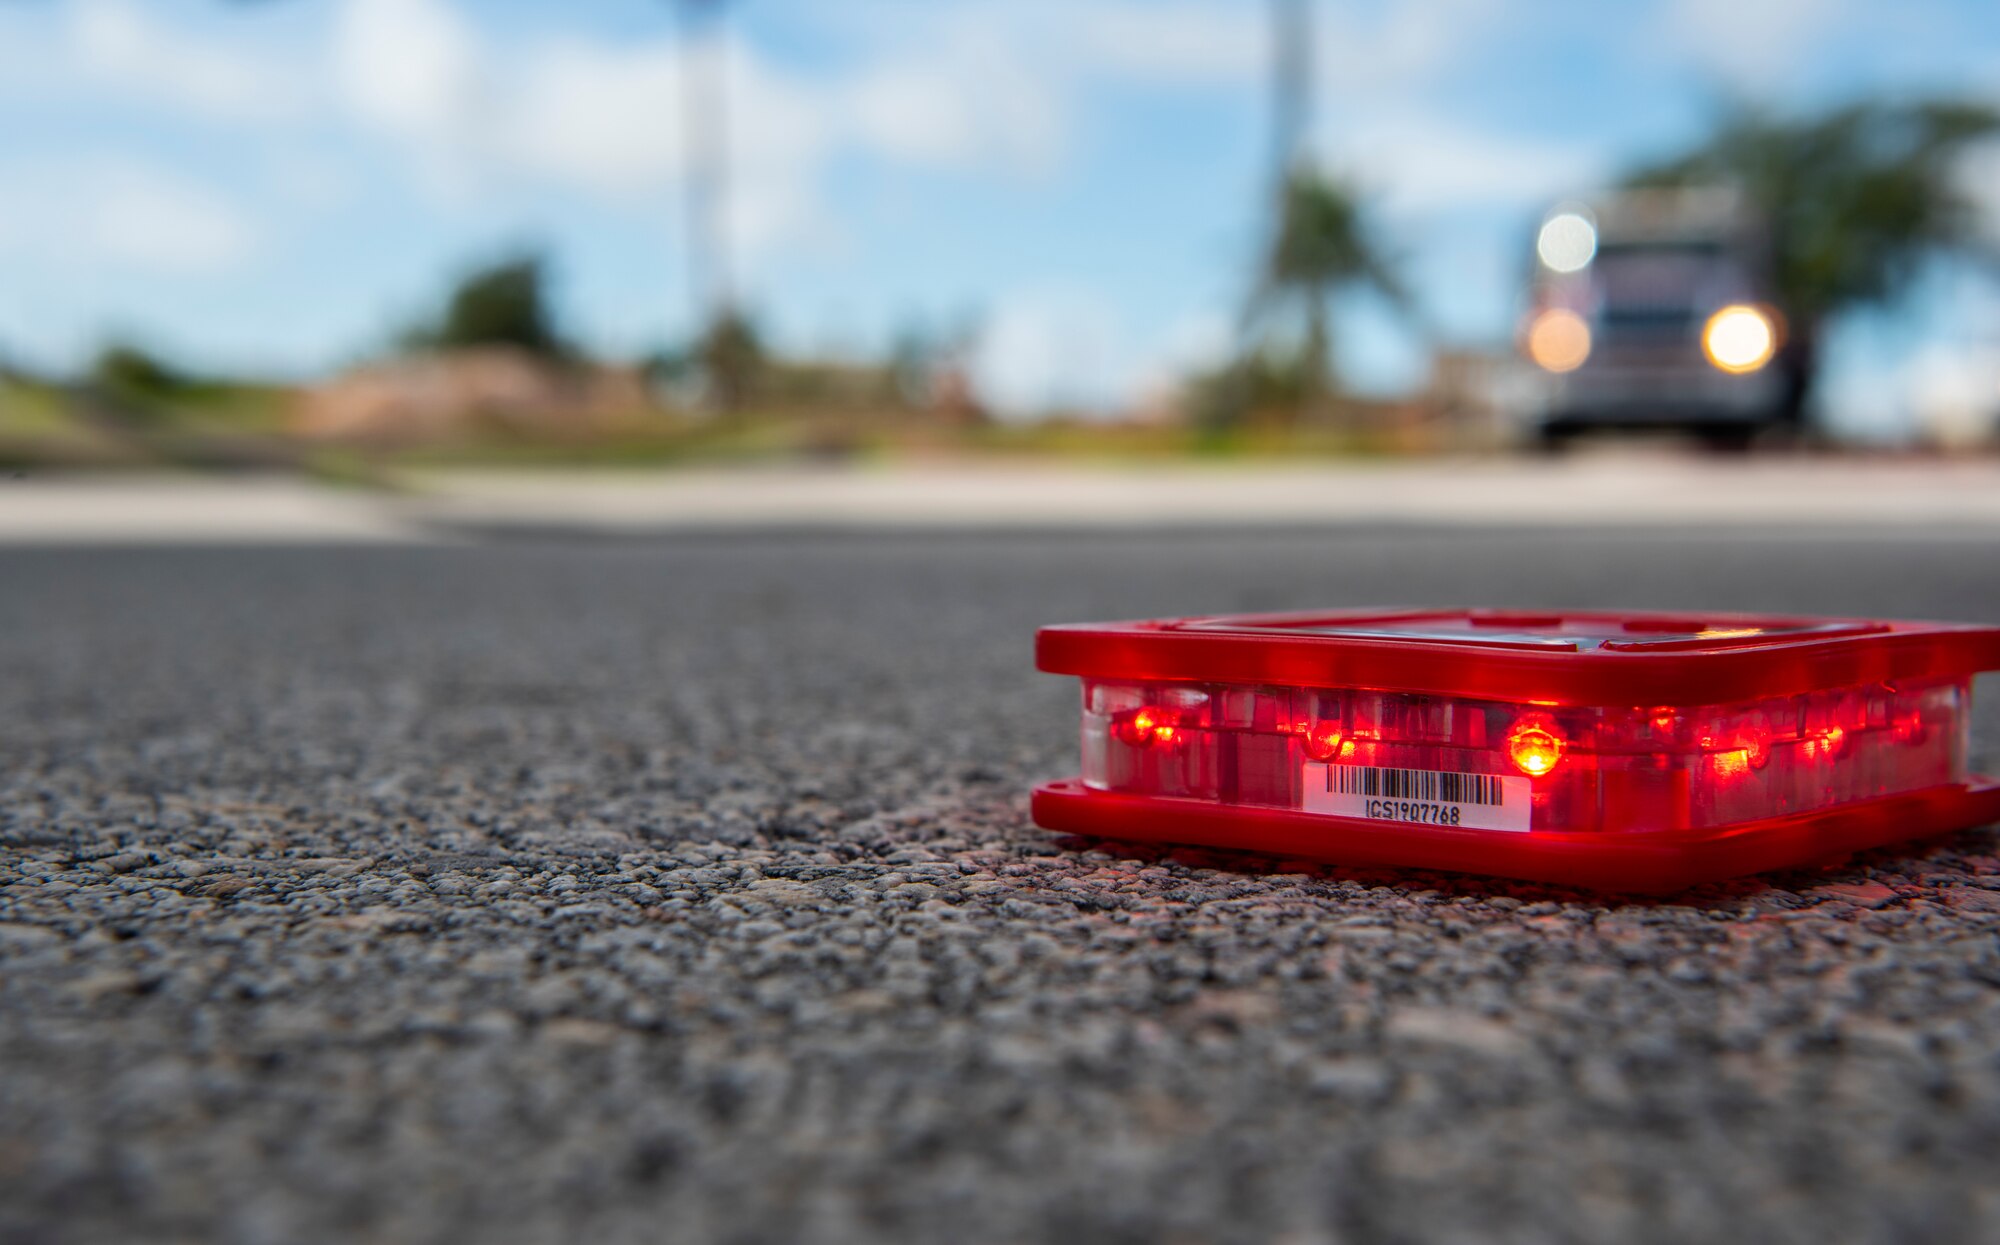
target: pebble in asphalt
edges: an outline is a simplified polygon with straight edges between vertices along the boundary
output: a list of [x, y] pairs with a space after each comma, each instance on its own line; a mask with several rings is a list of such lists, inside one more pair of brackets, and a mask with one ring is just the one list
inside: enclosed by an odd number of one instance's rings
[[0, 1233], [6, 1240], [1059, 1240], [1158, 1241], [1967, 1240], [2000, 1232], [2000, 843], [1992, 831], [1651, 903], [1433, 874], [1359, 873], [1249, 857], [1051, 839], [1026, 823], [1026, 787], [1073, 766], [1074, 689], [1030, 669], [1034, 625], [1095, 617], [1393, 602], [1727, 607], [1995, 619], [1994, 544], [1960, 534], [1731, 540], [1660, 533], [1388, 531], [1241, 535], [775, 538], [367, 549], [0, 553]]

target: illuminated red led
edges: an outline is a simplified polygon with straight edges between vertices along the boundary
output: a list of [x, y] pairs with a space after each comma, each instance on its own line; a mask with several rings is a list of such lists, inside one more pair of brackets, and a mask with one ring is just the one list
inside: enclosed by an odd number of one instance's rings
[[1307, 754], [1316, 761], [1331, 761], [1340, 755], [1344, 741], [1344, 731], [1338, 723], [1321, 722], [1310, 725], [1304, 735], [1304, 744]]
[[1760, 728], [1751, 728], [1740, 733], [1736, 741], [1737, 747], [1742, 753], [1747, 764], [1753, 769], [1763, 769], [1770, 761], [1770, 733]]
[[1038, 788], [1032, 807], [1040, 825], [1071, 833], [1239, 848], [1348, 863], [1467, 870], [1613, 889], [1665, 892], [1707, 879], [1837, 859], [1860, 849], [2000, 818], [2000, 784], [1968, 773], [1963, 742], [1975, 673], [2000, 667], [2000, 628], [1947, 624], [1704, 615], [1408, 610], [1200, 618], [1044, 628], [1036, 640], [1040, 668], [1083, 679], [1082, 776]]
[[1115, 734], [1122, 741], [1135, 746], [1148, 746], [1159, 743], [1170, 743], [1176, 735], [1175, 718], [1171, 710], [1150, 706], [1133, 710], [1117, 719], [1113, 728]]
[[1735, 774], [1754, 769], [1762, 769], [1769, 763], [1771, 752], [1771, 735], [1761, 728], [1751, 727], [1737, 730], [1727, 735], [1720, 735], [1712, 731], [1704, 731], [1698, 740], [1702, 751], [1713, 754], [1713, 762], [1720, 773]]
[[1508, 759], [1522, 773], [1533, 778], [1549, 774], [1563, 759], [1567, 744], [1545, 719], [1530, 719], [1517, 724], [1508, 736], [1506, 746]]

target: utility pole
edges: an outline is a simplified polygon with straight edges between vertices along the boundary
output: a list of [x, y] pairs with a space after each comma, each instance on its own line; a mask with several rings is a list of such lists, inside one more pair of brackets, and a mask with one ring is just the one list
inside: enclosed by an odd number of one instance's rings
[[1284, 193], [1303, 160], [1311, 107], [1312, 45], [1311, 0], [1270, 0], [1272, 47], [1272, 138], [1271, 169], [1275, 208], [1281, 213]]
[[1250, 286], [1237, 323], [1236, 361], [1227, 374], [1219, 403], [1204, 416], [1216, 427], [1234, 424], [1249, 414], [1254, 400], [1251, 374], [1256, 365], [1257, 335], [1274, 293], [1270, 265], [1282, 238], [1290, 188], [1305, 159], [1305, 143], [1311, 107], [1312, 31], [1310, 0], [1269, 0], [1271, 144], [1266, 179], [1261, 194], [1258, 248], [1253, 260]]
[[706, 333], [729, 317], [735, 307], [727, 232], [728, 133], [726, 107], [726, 47], [720, 35], [722, 0], [677, 0], [682, 15], [681, 63], [687, 256], [693, 319], [697, 334]]

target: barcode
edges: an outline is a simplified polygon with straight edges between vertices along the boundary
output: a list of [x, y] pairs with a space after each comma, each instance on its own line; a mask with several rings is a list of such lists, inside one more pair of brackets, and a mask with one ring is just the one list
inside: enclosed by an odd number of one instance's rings
[[1503, 801], [1503, 782], [1499, 776], [1364, 766], [1330, 766], [1328, 772], [1329, 791], [1343, 794], [1500, 807]]

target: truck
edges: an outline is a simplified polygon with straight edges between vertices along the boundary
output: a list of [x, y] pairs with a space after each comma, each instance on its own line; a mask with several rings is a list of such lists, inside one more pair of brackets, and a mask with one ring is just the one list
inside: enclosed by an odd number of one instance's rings
[[1718, 188], [1622, 191], [1558, 205], [1543, 217], [1535, 237], [1526, 305], [1519, 328], [1519, 348], [1543, 379], [1528, 431], [1539, 445], [1555, 449], [1592, 430], [1668, 430], [1686, 432], [1719, 449], [1745, 449], [1760, 438], [1802, 433], [1809, 366], [1805, 344], [1789, 334], [1786, 311], [1774, 293], [1765, 226], [1739, 192]]

